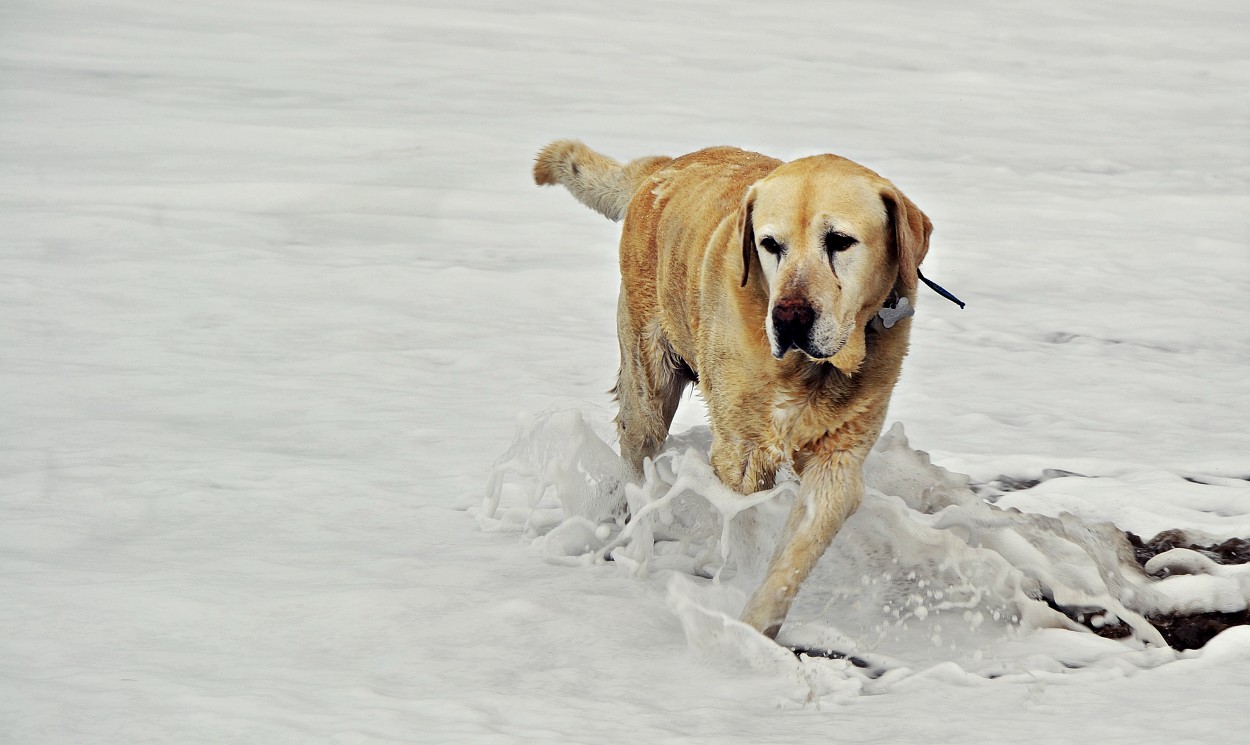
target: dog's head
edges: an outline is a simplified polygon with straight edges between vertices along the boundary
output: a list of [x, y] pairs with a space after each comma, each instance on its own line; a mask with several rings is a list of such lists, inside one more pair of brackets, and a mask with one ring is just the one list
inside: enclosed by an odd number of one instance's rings
[[856, 372], [865, 355], [865, 328], [898, 282], [908, 289], [916, 287], [918, 267], [927, 252], [932, 225], [927, 217], [889, 181], [862, 166], [833, 155], [821, 155], [786, 163], [750, 187], [742, 203], [739, 226], [743, 252], [743, 285], [747, 285], [752, 264], [757, 262], [768, 291], [767, 333], [773, 355], [780, 359], [793, 348], [814, 360], [831, 362], [846, 373]]

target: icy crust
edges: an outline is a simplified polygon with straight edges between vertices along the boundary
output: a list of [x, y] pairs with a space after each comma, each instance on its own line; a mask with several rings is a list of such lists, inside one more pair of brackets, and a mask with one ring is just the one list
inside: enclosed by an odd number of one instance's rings
[[[1096, 669], [1133, 670], [1178, 658], [1145, 616], [1181, 612], [1245, 610], [1250, 599], [1250, 574], [1245, 566], [1221, 566], [1195, 551], [1177, 548], [1154, 557], [1143, 571], [1122, 531], [1109, 522], [1086, 521], [1070, 513], [1044, 515], [991, 504], [971, 490], [969, 478], [932, 464], [927, 454], [911, 448], [899, 423], [882, 436], [865, 463], [866, 496], [803, 588], [778, 641], [784, 645], [834, 652], [838, 660], [797, 656], [736, 620], [772, 551], [797, 486], [791, 473], [772, 489], [744, 497], [722, 486], [708, 462], [709, 432], [701, 427], [672, 437], [638, 484], [628, 482], [626, 469], [604, 437], [576, 411], [556, 411], [520, 420], [514, 444], [496, 462], [482, 508], [474, 513], [483, 529], [521, 531], [547, 559], [567, 564], [613, 564], [622, 571], [660, 586], [694, 649], [770, 674], [797, 675], [814, 694], [876, 692], [915, 676], [984, 680], [994, 678], [1032, 680], [1040, 671], [1061, 675]], [[1105, 638], [1091, 630], [1116, 629]]]

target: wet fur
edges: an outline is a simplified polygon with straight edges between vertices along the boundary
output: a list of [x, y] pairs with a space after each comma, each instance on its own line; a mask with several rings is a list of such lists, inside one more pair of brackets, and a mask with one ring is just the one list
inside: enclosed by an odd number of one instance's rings
[[[927, 250], [931, 223], [891, 182], [850, 161], [829, 155], [786, 162], [734, 148], [714, 147], [676, 158], [645, 158], [623, 165], [575, 141], [556, 141], [540, 152], [533, 173], [538, 184], [563, 184], [580, 201], [612, 219], [624, 219], [620, 249], [622, 287], [618, 304], [618, 337], [622, 359], [616, 390], [621, 405], [617, 419], [622, 455], [639, 475], [642, 461], [661, 450], [685, 386], [696, 381], [708, 406], [713, 441], [710, 459], [721, 481], [744, 494], [772, 487], [778, 468], [790, 461], [800, 477], [800, 488], [784, 533], [762, 583], [744, 608], [743, 620], [770, 637], [775, 637], [804, 579], [863, 497], [862, 462], [879, 434], [908, 343], [910, 319], [887, 330], [868, 332], [868, 325], [892, 291], [914, 303], [917, 268]], [[811, 303], [828, 323], [818, 358], [791, 348], [778, 359], [769, 321], [774, 304], [783, 298]], [[815, 244], [829, 224], [856, 231], [858, 253], [838, 257]], [[757, 245], [757, 230], [765, 226], [788, 237], [787, 257], [779, 262]]]

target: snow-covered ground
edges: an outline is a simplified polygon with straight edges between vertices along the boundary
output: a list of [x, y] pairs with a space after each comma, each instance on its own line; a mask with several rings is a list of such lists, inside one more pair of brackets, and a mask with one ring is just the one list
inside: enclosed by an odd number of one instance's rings
[[[1145, 535], [1176, 527], [1219, 539], [1250, 534], [1250, 9], [1238, 2], [833, 3], [507, 2], [5, 0], [0, 14], [0, 741], [16, 743], [261, 742], [1233, 742], [1250, 727], [1250, 628], [1233, 628], [1201, 650], [1181, 653], [1049, 627], [1023, 597], [1036, 577], [1116, 600], [1115, 586], [1197, 609], [1244, 608], [1250, 576], [1230, 569], [1160, 581], [1118, 578], [1098, 552], [1099, 520]], [[680, 475], [698, 488], [652, 514], [659, 532], [625, 545], [617, 562], [595, 561], [596, 520], [565, 519], [557, 489], [529, 508], [535, 479], [514, 472], [501, 482], [499, 510], [483, 507], [495, 460], [506, 452], [594, 459], [611, 434], [617, 227], [529, 178], [532, 154], [557, 137], [576, 137], [622, 159], [729, 143], [788, 158], [828, 150], [856, 159], [895, 181], [937, 224], [926, 273], [970, 303], [965, 311], [925, 294], [890, 416], [907, 434], [883, 444], [868, 500], [806, 588], [786, 632], [792, 639], [840, 644], [879, 667], [792, 658], [732, 623], [743, 576], [694, 577], [694, 566], [750, 568], [742, 535], [722, 543], [701, 453], [707, 442], [697, 398], [682, 407], [672, 449], [639, 499], [656, 498]], [[913, 451], [977, 483], [1076, 472], [1001, 496], [994, 511]], [[935, 486], [951, 506], [939, 514], [904, 485]], [[686, 543], [641, 540], [688, 528]]]

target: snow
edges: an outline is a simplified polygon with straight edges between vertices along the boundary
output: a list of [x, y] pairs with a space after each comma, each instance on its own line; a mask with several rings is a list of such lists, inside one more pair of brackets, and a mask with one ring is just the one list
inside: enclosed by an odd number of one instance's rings
[[[971, 0], [927, 12], [912, 4], [642, 2], [611, 6], [555, 0], [397, 4], [376, 0], [198, 4], [9, 0], [0, 11], [0, 400], [6, 419], [0, 431], [0, 739], [9, 742], [787, 742], [816, 739], [901, 742], [1216, 742], [1250, 726], [1250, 628], [1232, 628], [1198, 651], [1179, 652], [1070, 629], [1028, 596], [1040, 582], [1126, 607], [1246, 607], [1247, 573], [1184, 554], [1156, 556], [1162, 581], [1122, 574], [1097, 539], [1102, 521], [1146, 536], [1174, 527], [1219, 539], [1250, 535], [1250, 139], [1248, 9], [1231, 1], [996, 4]], [[893, 179], [937, 225], [925, 273], [969, 303], [963, 311], [931, 294], [919, 297], [910, 355], [890, 410], [907, 434], [881, 451], [868, 498], [799, 598], [791, 640], [852, 647], [871, 666], [791, 656], [733, 620], [786, 489], [746, 511], [706, 479], [706, 429], [697, 397], [683, 404], [670, 448], [647, 483], [625, 491], [636, 504], [661, 499], [679, 476], [689, 484], [623, 540], [612, 563], [594, 554], [619, 538], [610, 479], [586, 479], [610, 470], [617, 227], [528, 177], [534, 152], [557, 137], [576, 137], [619, 159], [730, 143], [787, 158], [832, 150]], [[960, 492], [959, 480], [1038, 479], [1046, 470], [1072, 473], [983, 502]], [[493, 463], [507, 454], [513, 468], [492, 486]], [[886, 579], [881, 555], [909, 566]]]

